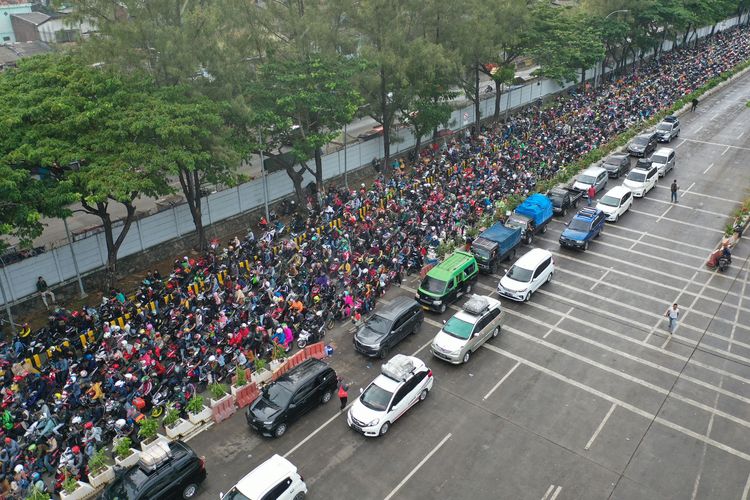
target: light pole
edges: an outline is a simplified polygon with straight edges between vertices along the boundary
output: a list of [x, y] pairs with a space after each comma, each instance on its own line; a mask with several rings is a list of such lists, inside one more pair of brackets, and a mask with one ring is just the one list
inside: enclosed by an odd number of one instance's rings
[[[15, 325], [13, 321], [12, 313], [9, 300], [6, 295], [5, 289], [2, 282], [2, 279], [0, 279], [0, 291], [5, 305], [6, 313], [8, 317], [8, 321], [11, 329], [11, 333], [15, 334], [16, 332]], [[3, 269], [3, 273], [7, 282], [7, 274], [5, 271], [6, 266], [4, 261], [0, 256], [0, 263], [2, 263]]]
[[267, 174], [264, 163], [264, 159], [262, 141], [262, 133], [259, 128], [258, 132], [259, 144], [259, 151], [261, 167], [261, 172], [263, 180], [264, 196], [264, 202], [265, 214], [266, 220], [270, 223], [269, 209], [268, 202], [268, 193]]
[[[348, 179], [347, 148], [347, 133], [348, 123], [344, 123], [344, 181], [347, 191], [349, 190]], [[357, 108], [357, 113], [362, 110], [370, 106], [368, 102], [367, 104], [361, 106]]]
[[[606, 52], [601, 64], [601, 71], [597, 71], [597, 67], [595, 65], [595, 74], [594, 89], [598, 88], [598, 83], [600, 74], [603, 75], [605, 68], [606, 56]], [[615, 10], [611, 12], [606, 16], [604, 18], [605, 21], [610, 17], [615, 14], [620, 13], [626, 13], [631, 11], [628, 9], [618, 9], [620, 10]]]
[[88, 295], [85, 292], [80, 273], [78, 265], [76, 256], [73, 248], [73, 244], [67, 223], [67, 217], [63, 217], [64, 226], [68, 243], [70, 249], [71, 255], [73, 262], [80, 293], [80, 298], [84, 298]]

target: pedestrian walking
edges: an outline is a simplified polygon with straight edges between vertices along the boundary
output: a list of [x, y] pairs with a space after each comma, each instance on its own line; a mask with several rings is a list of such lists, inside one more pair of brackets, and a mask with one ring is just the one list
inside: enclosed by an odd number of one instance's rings
[[344, 410], [347, 404], [348, 398], [348, 386], [342, 381], [339, 386], [338, 392], [338, 396], [341, 404], [340, 409], [342, 411]]
[[48, 299], [51, 299], [51, 301], [54, 305], [56, 303], [56, 299], [54, 293], [49, 289], [48, 285], [41, 275], [40, 277], [39, 275], [36, 285], [37, 290], [40, 294], [45, 307], [49, 310], [49, 306]]
[[691, 112], [694, 112], [696, 109], [699, 103], [698, 99], [697, 98], [693, 98], [691, 102]]
[[677, 303], [674, 303], [671, 307], [667, 309], [665, 315], [668, 319], [668, 329], [671, 336], [676, 328], [677, 323], [680, 313]]
[[595, 187], [592, 185], [588, 188], [587, 193], [587, 200], [588, 206], [591, 206], [594, 198], [596, 195], [596, 191]]
[[679, 187], [677, 183], [677, 182], [676, 178], [672, 183], [670, 187], [671, 193], [671, 202], [674, 203], [678, 203], [677, 195]]

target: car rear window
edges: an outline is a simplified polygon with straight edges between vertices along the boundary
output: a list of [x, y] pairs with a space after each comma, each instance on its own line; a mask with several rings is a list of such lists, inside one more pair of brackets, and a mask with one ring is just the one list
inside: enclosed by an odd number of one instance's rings
[[667, 162], [667, 156], [655, 155], [651, 155], [653, 156], [651, 158], [652, 162], [663, 164]]

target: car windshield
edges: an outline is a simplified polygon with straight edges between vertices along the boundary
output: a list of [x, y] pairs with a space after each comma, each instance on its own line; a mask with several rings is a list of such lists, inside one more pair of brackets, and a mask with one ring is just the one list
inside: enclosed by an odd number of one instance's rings
[[590, 227], [589, 222], [577, 219], [573, 219], [569, 224], [568, 228], [574, 231], [588, 232]]
[[292, 397], [292, 393], [283, 385], [279, 383], [268, 385], [264, 392], [265, 397], [274, 405], [280, 408], [284, 408]]
[[443, 328], [444, 332], [453, 337], [465, 340], [471, 336], [473, 325], [470, 323], [453, 316], [446, 323]]
[[662, 123], [657, 126], [657, 130], [664, 131], [670, 131], [672, 127], [670, 124], [666, 123]]
[[238, 490], [236, 486], [231, 489], [231, 490], [221, 497], [221, 500], [252, 500], [244, 495]]
[[634, 144], [642, 145], [646, 145], [647, 144], [649, 140], [648, 137], [643, 136], [639, 136], [634, 139]]
[[384, 334], [389, 332], [390, 330], [391, 321], [388, 320], [376, 314], [369, 319], [366, 323], [367, 327], [374, 332]]
[[368, 387], [362, 394], [360, 397], [360, 402], [368, 408], [378, 411], [385, 411], [392, 397], [392, 393], [382, 388], [374, 383], [371, 383]]
[[604, 205], [614, 207], [618, 207], [619, 205], [619, 199], [615, 197], [607, 195], [606, 195], [598, 202]]
[[612, 160], [607, 160], [604, 165], [606, 166], [615, 167], [615, 168], [619, 167], [620, 163], [620, 161], [616, 159], [610, 159]]
[[645, 173], [632, 171], [625, 177], [629, 180], [637, 182], [644, 182], [646, 177]]
[[508, 270], [507, 277], [516, 281], [523, 282], [530, 282], [533, 272], [530, 270], [514, 265]]
[[594, 184], [596, 180], [594, 176], [584, 175], [579, 175], [577, 178], [578, 182], [585, 184]]
[[484, 247], [478, 246], [473, 246], [473, 251], [475, 254], [477, 256], [484, 259], [489, 259], [490, 253], [488, 249]]
[[651, 158], [652, 162], [663, 164], [667, 163], [667, 157], [665, 156], [661, 156], [653, 155]]
[[441, 293], [445, 290], [447, 283], [444, 281], [428, 276], [423, 280], [423, 281], [420, 287], [424, 290], [431, 293]]

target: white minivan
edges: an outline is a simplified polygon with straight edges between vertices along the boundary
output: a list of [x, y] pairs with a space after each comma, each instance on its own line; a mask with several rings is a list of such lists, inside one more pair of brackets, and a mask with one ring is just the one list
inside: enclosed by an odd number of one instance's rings
[[663, 177], [671, 170], [675, 167], [675, 159], [676, 155], [674, 150], [670, 148], [661, 148], [654, 152], [650, 158], [652, 165], [658, 167], [659, 177]]
[[605, 193], [598, 202], [596, 208], [607, 214], [607, 221], [613, 222], [617, 222], [620, 216], [624, 214], [631, 206], [633, 202], [633, 194], [631, 190], [624, 186], [616, 186]]
[[281, 500], [299, 500], [305, 497], [308, 491], [306, 484], [294, 465], [286, 459], [277, 454], [275, 454], [246, 475], [233, 487], [226, 493], [220, 494], [220, 500], [259, 500], [269, 498]]
[[632, 191], [634, 197], [644, 197], [656, 184], [659, 176], [657, 167], [652, 165], [650, 168], [635, 168], [629, 172], [623, 184]]
[[547, 250], [539, 248], [535, 248], [525, 254], [515, 262], [498, 284], [497, 289], [498, 294], [516, 301], [528, 301], [533, 293], [543, 284], [552, 280], [554, 272], [554, 260], [551, 253]]

